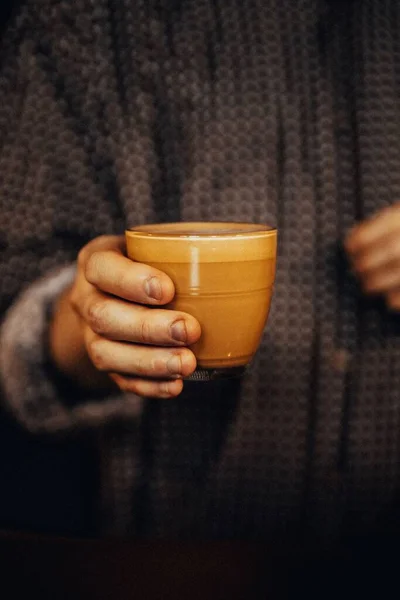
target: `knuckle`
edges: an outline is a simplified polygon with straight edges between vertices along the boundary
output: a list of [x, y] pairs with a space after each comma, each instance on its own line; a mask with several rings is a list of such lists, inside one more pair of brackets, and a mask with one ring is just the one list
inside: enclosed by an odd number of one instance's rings
[[84, 270], [86, 279], [89, 283], [96, 284], [97, 278], [101, 265], [102, 257], [102, 253], [98, 251], [94, 251], [87, 260], [85, 266]]
[[166, 364], [164, 360], [159, 357], [155, 356], [139, 356], [136, 361], [135, 368], [135, 374], [139, 376], [146, 377], [155, 377], [163, 375], [167, 372]]
[[136, 393], [137, 389], [137, 383], [135, 379], [129, 379], [125, 377], [119, 376], [121, 377], [114, 378], [114, 380], [117, 384], [121, 391], [126, 392], [132, 392]]
[[92, 362], [98, 371], [105, 371], [107, 370], [105, 358], [104, 353], [104, 349], [103, 344], [101, 340], [96, 339], [91, 341], [88, 348], [88, 353]]
[[159, 393], [161, 396], [165, 396], [168, 397], [174, 394], [172, 392], [171, 385], [167, 382], [163, 382], [159, 384]]
[[113, 239], [113, 236], [108, 235], [106, 234], [102, 234], [94, 239], [92, 243], [99, 247], [102, 247], [106, 245], [106, 244], [109, 245]]
[[135, 363], [135, 367], [134, 369], [135, 375], [141, 376], [145, 376], [149, 375], [149, 365], [145, 359], [142, 355], [140, 355], [136, 358]]
[[107, 307], [105, 301], [98, 301], [91, 303], [88, 307], [87, 318], [88, 323], [93, 331], [99, 335], [107, 333]]
[[89, 247], [85, 246], [79, 251], [77, 259], [78, 268], [83, 269], [84, 269], [88, 256], [88, 248]]
[[147, 397], [157, 397], [158, 395], [156, 391], [156, 386], [149, 386], [147, 382], [143, 382], [143, 380], [137, 379], [130, 380], [125, 389], [125, 391], [131, 392], [138, 395], [138, 396], [146, 398]]
[[138, 395], [138, 396], [145, 397], [149, 396], [151, 394], [146, 393], [146, 392], [143, 385], [143, 381], [134, 378], [127, 382], [127, 386], [124, 391], [128, 391]]
[[181, 383], [178, 387], [174, 382], [162, 382], [159, 386], [159, 393], [160, 397], [166, 398], [170, 398], [178, 396], [181, 393], [182, 389], [182, 385]]
[[151, 361], [150, 366], [150, 370], [153, 376], [160, 376], [164, 375], [169, 374], [168, 365], [167, 367], [167, 362], [164, 358], [156, 357]]
[[125, 293], [129, 293], [129, 291], [131, 291], [135, 284], [135, 280], [132, 280], [132, 276], [130, 270], [128, 269], [123, 271], [122, 271], [116, 279], [116, 288], [121, 291]]
[[140, 324], [139, 331], [139, 342], [144, 343], [149, 343], [153, 341], [152, 329], [151, 325], [148, 320], [149, 319], [143, 319]]

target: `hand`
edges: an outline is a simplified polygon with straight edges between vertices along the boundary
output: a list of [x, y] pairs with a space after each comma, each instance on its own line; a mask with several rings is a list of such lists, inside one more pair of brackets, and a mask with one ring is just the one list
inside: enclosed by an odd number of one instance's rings
[[400, 311], [400, 202], [381, 211], [371, 218], [354, 227], [350, 232], [345, 242], [346, 249], [355, 272], [359, 277], [363, 288], [366, 294], [382, 294], [388, 306], [393, 310]]
[[[76, 352], [79, 343], [90, 361], [91, 368], [109, 376], [122, 390], [131, 391], [145, 397], [172, 397], [179, 394], [183, 387], [182, 378], [192, 373], [196, 367], [196, 360], [193, 353], [186, 346], [196, 342], [200, 336], [200, 325], [188, 314], [157, 308], [173, 300], [174, 285], [167, 275], [149, 266], [131, 261], [124, 254], [124, 237], [104, 236], [94, 240], [84, 247], [79, 254], [77, 275], [74, 285], [68, 293], [54, 319], [51, 336], [51, 350], [56, 363], [63, 371], [74, 375], [77, 380], [93, 380], [82, 372], [82, 352]], [[71, 329], [75, 330], [73, 344], [71, 338]]]

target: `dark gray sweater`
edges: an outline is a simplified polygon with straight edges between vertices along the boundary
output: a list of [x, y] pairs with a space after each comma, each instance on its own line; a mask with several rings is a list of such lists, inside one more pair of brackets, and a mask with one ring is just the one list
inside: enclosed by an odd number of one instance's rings
[[[69, 439], [87, 440], [99, 469], [83, 471], [82, 480], [92, 481], [97, 531], [127, 535], [198, 537], [275, 537], [300, 531], [330, 535], [354, 529], [371, 530], [397, 504], [400, 479], [400, 316], [388, 313], [382, 303], [363, 299], [341, 252], [341, 241], [353, 223], [400, 199], [400, 3], [396, 0], [333, 1], [303, 0], [29, 0], [10, 25], [1, 48], [0, 95], [0, 302], [4, 318], [1, 333], [0, 367], [3, 386], [2, 406], [26, 431], [18, 434], [48, 445], [48, 451]], [[270, 322], [251, 370], [240, 384], [188, 384], [181, 398], [166, 402], [128, 396], [88, 398], [55, 374], [46, 356], [46, 330], [54, 300], [73, 278], [73, 262], [80, 247], [96, 235], [122, 231], [127, 224], [180, 219], [265, 221], [278, 226], [280, 233], [278, 272]]]

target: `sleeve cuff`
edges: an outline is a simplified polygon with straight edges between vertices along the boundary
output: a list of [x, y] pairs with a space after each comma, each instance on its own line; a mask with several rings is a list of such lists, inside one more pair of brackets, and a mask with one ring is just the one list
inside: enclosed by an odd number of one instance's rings
[[26, 429], [36, 433], [48, 433], [85, 427], [96, 427], [115, 419], [139, 417], [144, 401], [134, 394], [116, 393], [105, 397], [93, 396], [73, 385], [57, 372], [49, 362], [47, 354], [47, 335], [54, 302], [73, 282], [75, 274], [75, 264], [51, 272], [46, 276], [33, 284], [17, 299], [6, 315], [0, 330], [0, 378], [4, 393], [3, 401], [6, 407]]

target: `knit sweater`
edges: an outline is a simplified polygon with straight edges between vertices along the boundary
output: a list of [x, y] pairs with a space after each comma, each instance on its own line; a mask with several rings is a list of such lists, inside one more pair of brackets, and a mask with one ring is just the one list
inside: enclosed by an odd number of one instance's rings
[[[99, 461], [94, 497], [98, 506], [97, 532], [150, 537], [205, 537], [274, 538], [297, 531], [327, 536], [356, 528], [369, 531], [397, 503], [400, 478], [400, 316], [387, 311], [382, 301], [365, 299], [349, 270], [340, 244], [353, 223], [400, 199], [400, 4], [395, 0], [333, 1], [311, 0], [29, 0], [11, 21], [2, 43], [0, 79], [0, 267], [2, 407], [31, 435], [53, 441], [78, 434], [91, 440]], [[188, 383], [179, 399], [163, 401], [124, 395], [90, 397], [55, 374], [47, 355], [47, 329], [54, 301], [73, 279], [76, 253], [90, 239], [105, 233], [122, 233], [126, 226], [148, 222], [180, 220], [236, 220], [268, 222], [280, 231], [277, 279], [269, 322], [256, 358], [242, 380], [222, 383]]]

